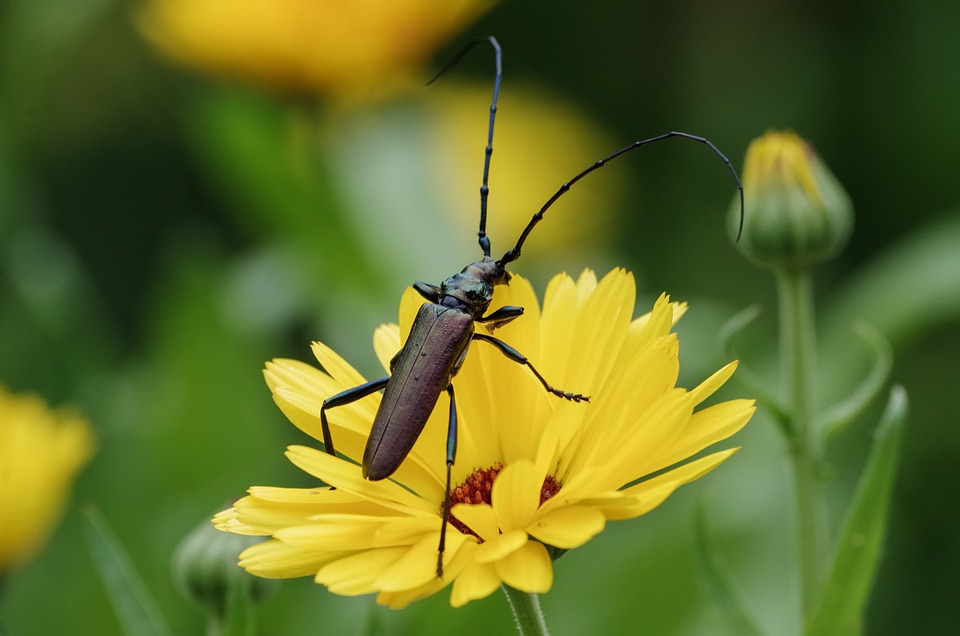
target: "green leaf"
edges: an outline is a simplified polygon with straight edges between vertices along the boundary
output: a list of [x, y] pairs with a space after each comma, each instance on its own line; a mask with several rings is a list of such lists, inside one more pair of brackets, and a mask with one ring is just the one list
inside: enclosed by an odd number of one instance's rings
[[86, 538], [93, 560], [124, 633], [130, 636], [170, 636], [171, 632], [121, 544], [99, 511], [92, 508], [86, 511]]
[[879, 393], [886, 384], [891, 371], [893, 357], [891, 345], [880, 332], [867, 323], [859, 322], [854, 325], [854, 330], [869, 346], [874, 356], [874, 362], [870, 371], [858, 387], [846, 398], [830, 407], [817, 416], [812, 424], [814, 430], [819, 431], [826, 445], [840, 432], [860, 415], [866, 407]]
[[873, 446], [850, 506], [847, 517], [838, 540], [820, 600], [804, 632], [806, 636], [832, 636], [861, 633], [863, 611], [867, 603], [879, 563], [886, 525], [887, 513], [893, 488], [900, 445], [908, 408], [906, 391], [901, 386], [893, 386], [886, 409], [876, 430]]
[[701, 565], [699, 572], [713, 604], [719, 611], [727, 632], [744, 636], [759, 636], [763, 633], [748, 611], [734, 585], [733, 580], [722, 554], [710, 540], [706, 520], [705, 506], [701, 500], [696, 507], [694, 524], [696, 545]]

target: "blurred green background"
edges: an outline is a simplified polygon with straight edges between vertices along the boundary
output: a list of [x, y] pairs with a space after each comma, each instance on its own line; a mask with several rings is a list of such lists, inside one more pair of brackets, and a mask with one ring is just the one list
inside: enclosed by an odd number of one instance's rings
[[[8, 581], [0, 621], [11, 634], [118, 633], [119, 629], [82, 537], [82, 507], [96, 505], [116, 532], [175, 633], [200, 633], [204, 613], [178, 595], [170, 575], [170, 555], [182, 537], [252, 485], [308, 485], [310, 480], [282, 458], [285, 446], [308, 441], [274, 408], [259, 369], [274, 356], [309, 360], [309, 340], [326, 341], [370, 377], [379, 373], [370, 341], [376, 325], [395, 320], [399, 295], [412, 280], [438, 281], [479, 256], [474, 237], [492, 69], [491, 52], [478, 49], [438, 87], [347, 113], [178, 69], [150, 48], [132, 25], [136, 3], [116, 1], [8, 0], [0, 5], [0, 383], [83, 408], [96, 429], [100, 450], [76, 486], [73, 502], [47, 550]], [[894, 380], [907, 387], [912, 405], [885, 552], [867, 622], [869, 634], [944, 633], [956, 627], [960, 568], [957, 361], [960, 356], [960, 148], [959, 3], [940, 0], [905, 7], [895, 2], [624, 3], [600, 8], [584, 3], [504, 2], [437, 53], [430, 68], [436, 69], [473, 35], [496, 34], [504, 48], [505, 76], [495, 149], [524, 142], [510, 175], [491, 170], [491, 221], [494, 252], [505, 250], [533, 211], [578, 170], [624, 144], [674, 129], [707, 136], [740, 167], [748, 141], [770, 128], [792, 128], [814, 144], [855, 201], [858, 225], [846, 254], [817, 272], [825, 404], [848, 394], [868, 368], [865, 348], [847, 328], [856, 317], [875, 324], [895, 345]], [[776, 306], [772, 276], [744, 262], [726, 237], [724, 218], [734, 190], [723, 165], [697, 144], [675, 141], [637, 151], [578, 185], [552, 212], [514, 269], [542, 288], [551, 273], [622, 265], [637, 273], [642, 310], [663, 290], [693, 307], [680, 325], [684, 384], [692, 386], [727, 359], [716, 337], [721, 324], [745, 306], [758, 304], [764, 312], [734, 343], [747, 370], [772, 375]], [[791, 633], [798, 621], [790, 561], [790, 487], [783, 443], [762, 413], [736, 439], [743, 451], [708, 478], [682, 490], [647, 518], [610, 524], [600, 537], [556, 563], [556, 584], [541, 600], [553, 633], [715, 634], [716, 617], [699, 582], [691, 518], [700, 502], [748, 603], [770, 634]], [[356, 633], [368, 625], [386, 633], [510, 633], [512, 618], [500, 593], [453, 611], [444, 592], [398, 613], [377, 607], [371, 598], [337, 598], [306, 579], [285, 582], [259, 609], [264, 634]], [[864, 459], [882, 400], [831, 452], [838, 512]], [[466, 93], [473, 111], [457, 126], [435, 113]], [[498, 205], [498, 183], [517, 182], [519, 209]], [[473, 152], [466, 172], [443, 153]], [[577, 122], [550, 132], [558, 112]], [[733, 382], [725, 397], [747, 395]]]

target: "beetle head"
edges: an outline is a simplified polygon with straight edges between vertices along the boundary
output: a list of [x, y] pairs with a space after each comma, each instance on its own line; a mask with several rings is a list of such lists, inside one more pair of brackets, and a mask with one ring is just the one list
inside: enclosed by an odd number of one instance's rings
[[494, 287], [500, 284], [505, 284], [510, 280], [510, 275], [500, 263], [489, 257], [484, 257], [482, 260], [472, 263], [464, 268], [461, 272], [445, 280], [441, 285], [441, 297], [440, 304], [458, 307], [470, 314], [476, 319], [484, 315], [492, 299]]

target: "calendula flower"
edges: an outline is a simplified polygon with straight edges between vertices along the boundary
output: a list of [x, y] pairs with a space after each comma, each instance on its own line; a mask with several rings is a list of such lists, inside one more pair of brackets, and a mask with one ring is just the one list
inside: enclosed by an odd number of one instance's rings
[[70, 487], [76, 475], [92, 456], [94, 444], [88, 421], [73, 413], [53, 411], [37, 396], [11, 394], [0, 386], [0, 512], [0, 574], [23, 562], [35, 554], [44, 543], [61, 512]]
[[[562, 550], [577, 548], [602, 531], [607, 521], [641, 516], [659, 505], [678, 487], [704, 475], [736, 451], [730, 448], [689, 461], [696, 453], [738, 431], [753, 414], [753, 401], [734, 400], [695, 410], [734, 373], [730, 363], [691, 391], [678, 387], [678, 341], [670, 328], [686, 309], [662, 296], [649, 314], [633, 320], [635, 289], [632, 274], [615, 269], [600, 281], [588, 270], [575, 282], [566, 275], [556, 276], [548, 286], [542, 311], [528, 282], [515, 274], [509, 286], [498, 286], [491, 307], [526, 306], [526, 314], [496, 331], [497, 336], [523, 352], [555, 387], [592, 396], [589, 403], [572, 403], [547, 394], [532, 373], [483, 342], [474, 342], [459, 374], [454, 379], [459, 417], [459, 445], [453, 470], [452, 515], [446, 538], [443, 577], [436, 576], [437, 552], [445, 490], [445, 449], [448, 412], [445, 405], [436, 408], [413, 450], [390, 480], [366, 482], [357, 463], [380, 400], [379, 394], [329, 411], [334, 442], [344, 457], [334, 457], [317, 448], [291, 446], [286, 455], [297, 466], [333, 487], [295, 488], [257, 487], [213, 521], [225, 531], [272, 537], [242, 552], [239, 565], [264, 578], [310, 576], [336, 594], [352, 595], [376, 593], [378, 602], [397, 609], [453, 583], [451, 605], [459, 606], [489, 594], [502, 583], [527, 593], [550, 590], [554, 574], [547, 546]], [[324, 399], [365, 379], [326, 346], [315, 342], [314, 352], [325, 371], [291, 359], [269, 362], [264, 375], [278, 405], [297, 427], [321, 440], [319, 409]], [[400, 325], [381, 326], [374, 335], [375, 350], [385, 367], [401, 345], [422, 300], [412, 289], [401, 300]]]
[[282, 89], [306, 92], [338, 92], [372, 88], [382, 82], [395, 82], [395, 76], [418, 68], [433, 52], [435, 48], [489, 8], [493, 0], [469, 0], [461, 3], [442, 0], [406, 0], [402, 2], [307, 0], [148, 0], [138, 18], [142, 33], [165, 54], [181, 63], [212, 73], [242, 78]]

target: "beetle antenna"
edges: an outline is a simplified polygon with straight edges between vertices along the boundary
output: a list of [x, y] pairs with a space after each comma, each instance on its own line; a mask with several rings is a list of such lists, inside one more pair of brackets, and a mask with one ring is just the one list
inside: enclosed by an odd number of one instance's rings
[[428, 86], [435, 82], [458, 64], [475, 46], [484, 42], [488, 42], [494, 47], [496, 63], [496, 73], [490, 109], [487, 143], [485, 149], [485, 153], [482, 183], [480, 190], [480, 221], [478, 235], [480, 246], [485, 257], [490, 257], [490, 240], [486, 235], [486, 222], [489, 190], [488, 183], [491, 158], [493, 150], [492, 146], [497, 105], [502, 79], [502, 58], [501, 47], [494, 36], [489, 36], [485, 38], [477, 38], [464, 47], [435, 77], [428, 82]]
[[677, 138], [686, 139], [704, 144], [725, 163], [730, 172], [739, 192], [740, 208], [740, 219], [737, 240], [738, 242], [742, 233], [744, 218], [744, 195], [741, 181], [730, 161], [714, 144], [705, 138], [681, 132], [672, 131], [652, 138], [636, 141], [605, 158], [599, 160], [562, 185], [557, 191], [540, 209], [532, 218], [521, 234], [517, 244], [498, 261], [502, 266], [518, 259], [521, 254], [521, 249], [526, 239], [534, 227], [542, 220], [544, 213], [576, 183], [590, 173], [604, 166], [608, 162], [634, 149], [656, 142], [671, 138]]

